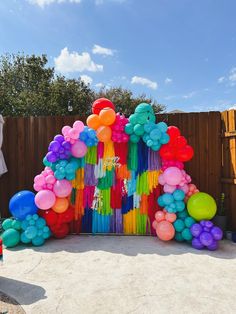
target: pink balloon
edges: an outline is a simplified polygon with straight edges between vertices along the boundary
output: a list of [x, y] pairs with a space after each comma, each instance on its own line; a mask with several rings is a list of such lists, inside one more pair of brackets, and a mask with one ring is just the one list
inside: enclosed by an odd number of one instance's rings
[[165, 193], [172, 193], [176, 190], [176, 186], [172, 186], [172, 185], [165, 184], [163, 189]]
[[84, 123], [82, 121], [78, 120], [74, 122], [73, 127], [73, 128], [78, 130], [80, 134], [84, 129]]
[[71, 128], [68, 133], [68, 134], [70, 137], [70, 138], [75, 140], [78, 139], [79, 135], [79, 131], [77, 129]]
[[159, 183], [162, 185], [164, 185], [166, 183], [165, 180], [164, 175], [162, 174], [160, 174], [158, 178]]
[[49, 209], [55, 204], [56, 198], [55, 194], [52, 191], [48, 190], [42, 190], [38, 192], [35, 197], [35, 203], [39, 209], [45, 210]]
[[40, 187], [42, 186], [35, 183], [33, 186], [34, 190], [38, 192], [39, 191], [43, 188]]
[[160, 222], [164, 220], [165, 218], [165, 213], [164, 212], [159, 210], [159, 212], [158, 210], [155, 214], [155, 218], [157, 222]]
[[155, 219], [152, 223], [153, 230], [154, 228], [156, 231], [157, 225], [157, 221]]
[[186, 194], [189, 192], [189, 186], [186, 184], [185, 184], [179, 188]]
[[179, 168], [175, 167], [169, 167], [164, 171], [163, 175], [166, 183], [170, 185], [178, 185], [181, 181], [183, 176], [181, 170]]
[[71, 128], [70, 126], [64, 126], [62, 129], [62, 133], [64, 136], [68, 134], [68, 133]]
[[45, 182], [48, 184], [54, 184], [56, 181], [56, 177], [55, 179], [54, 175], [50, 174], [45, 178]]
[[38, 185], [42, 185], [45, 184], [45, 177], [41, 174], [36, 176], [35, 175], [34, 182], [35, 183]]
[[62, 180], [57, 180], [55, 184], [54, 183], [53, 191], [57, 197], [62, 198], [69, 196], [72, 190], [72, 186], [70, 182], [70, 181], [64, 179]]
[[167, 241], [172, 240], [175, 234], [175, 230], [172, 224], [168, 221], [164, 220], [157, 224], [156, 232], [159, 239], [164, 240], [162, 241]]
[[165, 219], [170, 222], [171, 222], [171, 223], [175, 221], [177, 217], [175, 213], [168, 213], [168, 211], [165, 215]]
[[87, 152], [87, 147], [84, 142], [83, 142], [79, 140], [78, 140], [72, 145], [71, 150], [72, 156], [79, 158], [84, 157]]

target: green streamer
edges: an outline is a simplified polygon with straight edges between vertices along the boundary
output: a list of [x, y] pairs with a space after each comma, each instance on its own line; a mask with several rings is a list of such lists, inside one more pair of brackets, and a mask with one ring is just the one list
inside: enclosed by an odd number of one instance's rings
[[92, 147], [88, 147], [88, 149], [87, 153], [85, 157], [85, 161], [88, 165], [89, 164], [95, 165], [97, 162], [97, 146], [90, 146]]
[[110, 205], [110, 188], [108, 189], [102, 190], [101, 189], [100, 194], [102, 201], [102, 207], [100, 207], [98, 211], [99, 211], [100, 214], [105, 215], [112, 215], [113, 213], [112, 209]]
[[71, 204], [75, 205], [73, 204], [75, 204], [76, 193], [76, 189], [74, 188], [72, 189], [71, 198], [70, 197]]
[[141, 211], [137, 210], [136, 222], [137, 234], [146, 234], [147, 218], [149, 217], [145, 214], [140, 214], [140, 212]]
[[108, 170], [106, 171], [106, 175], [104, 177], [100, 178], [99, 178], [97, 187], [101, 190], [105, 190], [109, 188], [113, 185], [114, 171], [114, 169], [110, 170]]
[[129, 141], [128, 146], [128, 169], [136, 171], [138, 167], [138, 145], [137, 143], [133, 143]]
[[148, 195], [150, 194], [148, 182], [148, 171], [143, 172], [141, 175], [138, 175], [137, 180], [136, 187], [136, 191], [138, 195], [144, 194]]

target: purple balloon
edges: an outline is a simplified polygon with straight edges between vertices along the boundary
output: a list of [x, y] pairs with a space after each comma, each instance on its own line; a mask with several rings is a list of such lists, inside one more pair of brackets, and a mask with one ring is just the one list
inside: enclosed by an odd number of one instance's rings
[[205, 222], [207, 221], [203, 220], [201, 222], [200, 220], [200, 224], [203, 228], [205, 226]]
[[213, 243], [213, 239], [214, 240], [212, 235], [210, 234], [212, 233], [206, 232], [202, 232], [199, 238], [201, 243], [203, 244], [203, 245], [208, 247], [209, 246]]
[[211, 233], [214, 239], [218, 241], [222, 239], [223, 235], [223, 232], [219, 227], [215, 226], [211, 229]]
[[199, 250], [204, 248], [204, 246], [200, 241], [198, 238], [193, 238], [192, 243], [192, 247]]
[[50, 142], [48, 149], [50, 151], [54, 152], [58, 152], [58, 151], [60, 148], [60, 143], [56, 141], [51, 141], [53, 142]]
[[208, 248], [208, 249], [212, 251], [217, 250], [218, 246], [218, 242], [214, 240], [213, 240], [212, 244], [206, 247]]
[[63, 138], [65, 137], [60, 134], [59, 134], [54, 137], [54, 141], [56, 141], [60, 143], [61, 144], [65, 139]]
[[66, 157], [67, 156], [63, 153], [60, 154], [60, 159], [65, 159]]
[[51, 152], [48, 152], [46, 156], [47, 160], [50, 162], [56, 162], [57, 161], [57, 157], [55, 153]]
[[69, 142], [65, 141], [62, 143], [62, 147], [67, 150], [71, 150], [71, 144]]
[[202, 229], [206, 232], [210, 232], [210, 228], [205, 227]]
[[207, 220], [209, 221], [205, 221], [205, 227], [210, 228], [212, 228], [214, 225], [211, 221]]
[[202, 230], [203, 230], [201, 225], [197, 223], [196, 223], [192, 225], [190, 229], [191, 232], [194, 237], [197, 237], [201, 234]]

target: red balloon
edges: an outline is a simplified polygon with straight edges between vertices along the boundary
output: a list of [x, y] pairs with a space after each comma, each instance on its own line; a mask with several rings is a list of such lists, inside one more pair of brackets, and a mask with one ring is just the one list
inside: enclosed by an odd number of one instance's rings
[[113, 103], [109, 100], [105, 98], [100, 98], [95, 101], [94, 102], [92, 106], [92, 111], [93, 113], [98, 115], [102, 109], [106, 108], [107, 107], [111, 108], [111, 109], [115, 110], [115, 107]]
[[174, 144], [177, 148], [181, 148], [186, 146], [187, 145], [187, 141], [185, 137], [183, 136], [179, 136], [174, 140]]
[[169, 126], [167, 132], [170, 137], [170, 142], [174, 140], [176, 138], [181, 135], [180, 131], [177, 127], [173, 126]]
[[69, 233], [69, 228], [68, 224], [64, 223], [63, 224], [50, 226], [50, 228], [54, 236], [54, 237], [58, 238], [62, 238], [66, 237]]
[[186, 145], [185, 147], [178, 149], [176, 156], [177, 160], [184, 162], [191, 160], [194, 154], [193, 148], [189, 145]]
[[71, 222], [74, 218], [74, 211], [73, 207], [69, 207], [66, 211], [58, 215], [60, 215], [60, 218], [59, 218], [62, 223], [67, 223]]
[[56, 224], [58, 219], [58, 217], [57, 213], [50, 209], [51, 210], [43, 210], [39, 212], [39, 215], [45, 219], [48, 226], [51, 226]]
[[169, 144], [164, 144], [160, 149], [159, 153], [162, 159], [165, 160], [174, 160], [175, 158], [175, 151], [173, 146]]

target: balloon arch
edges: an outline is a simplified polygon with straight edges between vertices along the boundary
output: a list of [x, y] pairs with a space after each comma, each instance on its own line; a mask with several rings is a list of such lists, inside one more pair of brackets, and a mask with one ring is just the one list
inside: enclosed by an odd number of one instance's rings
[[115, 113], [115, 108], [112, 102], [104, 98], [100, 98], [93, 103], [92, 113], [87, 119], [87, 127], [80, 121], [75, 121], [72, 127], [64, 126], [61, 134], [56, 135], [48, 148], [48, 152], [43, 160], [45, 168], [41, 173], [34, 178], [34, 189], [37, 193], [22, 191], [16, 194], [11, 198], [9, 206], [13, 218], [4, 220], [2, 239], [6, 247], [16, 246], [20, 242], [41, 245], [51, 236], [62, 238], [72, 232], [81, 233], [106, 233], [150, 235], [156, 235], [160, 240], [167, 241], [174, 239], [179, 242], [184, 241], [191, 243], [194, 248], [201, 249], [205, 247], [211, 250], [217, 249], [218, 242], [222, 237], [222, 230], [214, 225], [211, 220], [216, 212], [216, 203], [210, 195], [199, 191], [195, 185], [191, 183], [191, 178], [184, 169], [184, 163], [193, 158], [194, 151], [178, 128], [174, 126], [167, 126], [165, 122], [156, 123], [156, 119], [152, 106], [143, 102], [136, 107], [134, 114], [127, 118], [122, 113]]

